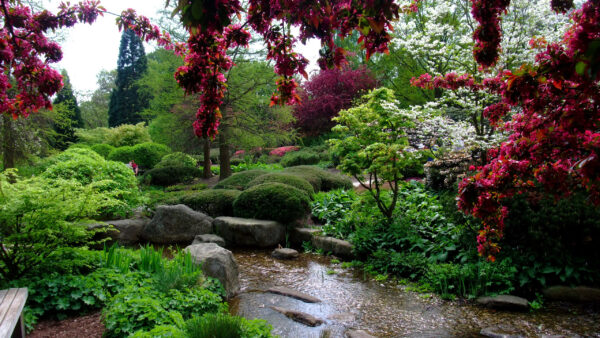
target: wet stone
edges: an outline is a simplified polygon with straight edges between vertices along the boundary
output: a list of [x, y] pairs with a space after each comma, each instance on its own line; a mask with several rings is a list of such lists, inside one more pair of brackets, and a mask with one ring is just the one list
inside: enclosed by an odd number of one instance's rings
[[480, 331], [480, 335], [491, 338], [519, 338], [523, 337], [518, 330], [511, 326], [507, 325], [501, 325], [485, 328]]
[[224, 247], [226, 246], [225, 241], [222, 237], [212, 234], [207, 234], [203, 235], [197, 235], [192, 243], [192, 245], [196, 244], [207, 243], [214, 243], [220, 246], [220, 247]]
[[352, 330], [354, 329], [346, 331], [346, 337], [351, 338], [375, 338], [375, 336], [371, 335], [365, 331], [363, 330]]
[[282, 260], [289, 259], [294, 259], [298, 257], [299, 255], [298, 251], [295, 250], [290, 248], [277, 248], [272, 252], [271, 256], [277, 259], [284, 259]]
[[303, 293], [289, 288], [283, 287], [273, 287], [269, 289], [268, 288], [267, 292], [281, 295], [297, 299], [307, 303], [316, 303], [321, 302], [321, 300], [317, 298]]
[[333, 314], [328, 316], [327, 319], [338, 322], [350, 322], [355, 321], [356, 317], [353, 313], [347, 312], [343, 312], [345, 313], [341, 313]]
[[529, 309], [529, 304], [527, 300], [523, 298], [515, 296], [509, 295], [499, 295], [494, 297], [481, 297], [476, 300], [478, 304], [491, 308], [505, 310], [524, 311]]
[[308, 326], [315, 327], [320, 325], [325, 322], [321, 319], [317, 318], [307, 313], [282, 308], [274, 306], [271, 306], [270, 308], [285, 315], [287, 317], [295, 321], [303, 324]]

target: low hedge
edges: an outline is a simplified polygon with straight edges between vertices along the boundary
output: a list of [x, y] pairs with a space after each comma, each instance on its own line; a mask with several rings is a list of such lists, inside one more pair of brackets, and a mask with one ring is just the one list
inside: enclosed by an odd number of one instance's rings
[[[289, 173], [300, 176], [308, 181], [312, 184], [316, 191], [328, 191], [340, 189], [349, 190], [353, 188], [352, 180], [347, 176], [340, 174], [327, 171], [315, 166], [305, 165], [295, 166], [284, 169], [284, 173]], [[318, 182], [318, 187], [315, 186]]]
[[246, 189], [248, 183], [258, 177], [268, 173], [267, 171], [261, 170], [249, 170], [233, 174], [232, 176], [225, 179], [221, 181], [216, 185], [215, 184], [214, 189], [233, 189], [242, 190]]
[[316, 152], [308, 150], [301, 150], [303, 151], [292, 152], [286, 153], [282, 158], [280, 164], [284, 167], [288, 167], [300, 165], [304, 165], [317, 164], [320, 160], [320, 156]]
[[143, 176], [143, 182], [150, 185], [167, 186], [175, 185], [175, 184], [188, 182], [197, 177], [200, 177], [202, 173], [200, 169], [196, 168], [184, 167], [165, 167], [163, 168], [158, 168], [152, 169], [146, 172]]
[[315, 192], [313, 186], [305, 179], [297, 175], [282, 173], [271, 173], [269, 174], [261, 175], [248, 183], [246, 187], [249, 188], [261, 184], [271, 182], [275, 182], [289, 185], [301, 190], [305, 192], [311, 197]]
[[283, 183], [263, 183], [249, 188], [241, 193], [238, 198], [234, 201], [233, 206], [234, 215], [239, 217], [261, 219], [274, 220], [284, 224], [287, 224], [305, 216], [309, 211], [310, 197], [303, 191]]
[[226, 216], [234, 216], [233, 208], [233, 204], [236, 199], [242, 192], [238, 190], [220, 189], [214, 190], [206, 190], [182, 196], [175, 201], [170, 199], [169, 204], [183, 204], [194, 210], [202, 212], [211, 216], [211, 217]]
[[108, 155], [108, 160], [120, 162], [125, 163], [127, 163], [134, 159], [134, 153], [133, 146], [121, 146], [123, 147], [114, 148]]

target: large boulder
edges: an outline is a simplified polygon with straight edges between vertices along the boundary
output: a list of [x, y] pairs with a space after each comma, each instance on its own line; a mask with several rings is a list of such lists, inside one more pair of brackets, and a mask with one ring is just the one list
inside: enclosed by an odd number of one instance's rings
[[313, 236], [321, 232], [321, 230], [319, 229], [296, 227], [291, 229], [289, 239], [292, 245], [299, 247], [302, 246], [303, 242], [311, 242]]
[[321, 236], [312, 236], [312, 244], [315, 248], [323, 250], [324, 253], [330, 252], [337, 256], [348, 258], [353, 257], [352, 249], [352, 245], [347, 241], [342, 240], [331, 237]]
[[600, 303], [600, 289], [583, 286], [572, 287], [562, 286], [553, 286], [543, 290], [544, 296], [551, 300], [578, 302]]
[[144, 227], [150, 222], [150, 219], [145, 217], [137, 217], [132, 219], [114, 220], [106, 221], [102, 223], [87, 224], [88, 230], [102, 230], [95, 234], [93, 240], [97, 240], [108, 239], [108, 244], [117, 243], [124, 245], [129, 245], [138, 243], [141, 239], [140, 236]]
[[189, 252], [195, 263], [201, 265], [203, 271], [205, 275], [218, 279], [223, 286], [226, 292], [227, 298], [231, 298], [237, 294], [240, 290], [238, 266], [231, 251], [223, 248], [214, 243], [203, 243], [190, 245], [183, 250]]
[[211, 233], [212, 231], [212, 218], [200, 212], [195, 211], [184, 205], [180, 204], [178, 205], [166, 205], [158, 206], [151, 222], [144, 226], [142, 233], [142, 237], [147, 240], [154, 243], [169, 244], [173, 243], [192, 242], [197, 235]]
[[285, 238], [285, 226], [279, 223], [274, 221], [250, 219], [231, 217], [219, 217], [214, 220], [213, 224], [216, 234], [222, 237], [226, 241], [229, 246], [269, 247], [272, 247], [284, 242]]

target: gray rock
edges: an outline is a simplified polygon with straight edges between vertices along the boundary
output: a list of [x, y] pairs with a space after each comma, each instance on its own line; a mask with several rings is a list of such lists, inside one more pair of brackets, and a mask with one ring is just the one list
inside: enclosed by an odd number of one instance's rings
[[352, 313], [348, 312], [346, 312], [342, 313], [332, 314], [327, 317], [327, 319], [332, 320], [338, 322], [352, 322], [356, 320], [356, 316]]
[[543, 290], [544, 296], [551, 300], [578, 302], [596, 303], [600, 303], [600, 289], [583, 286], [572, 287], [562, 286], [553, 286]]
[[520, 297], [509, 295], [500, 295], [493, 297], [483, 297], [477, 298], [476, 302], [487, 307], [496, 309], [507, 310], [519, 310], [523, 311], [529, 309], [529, 302], [525, 299]]
[[483, 336], [493, 338], [519, 338], [524, 337], [520, 332], [513, 327], [508, 325], [501, 324], [499, 325], [485, 328], [480, 331], [480, 334]]
[[219, 236], [212, 234], [206, 234], [202, 235], [197, 235], [191, 245], [195, 244], [208, 243], [214, 243], [222, 247], [226, 246], [225, 240]]
[[330, 252], [334, 254], [341, 257], [353, 257], [352, 246], [349, 242], [331, 237], [319, 236], [312, 236], [312, 245], [318, 249], [322, 249], [324, 253]]
[[178, 205], [168, 205], [158, 206], [155, 214], [151, 222], [144, 226], [142, 233], [142, 237], [150, 242], [166, 244], [186, 242], [191, 243], [197, 235], [211, 233], [212, 231], [212, 218], [200, 212], [195, 211], [184, 205], [180, 204]]
[[286, 309], [274, 306], [271, 306], [270, 308], [285, 315], [287, 317], [297, 322], [304, 324], [308, 326], [315, 327], [320, 325], [324, 323], [324, 321], [309, 314], [302, 312]]
[[322, 230], [310, 228], [292, 228], [290, 232], [289, 239], [291, 243], [295, 246], [299, 247], [305, 242], [311, 242], [312, 238], [315, 233], [318, 233]]
[[112, 220], [101, 223], [87, 224], [88, 230], [103, 230], [94, 236], [93, 240], [109, 239], [108, 244], [117, 243], [124, 245], [129, 245], [138, 243], [140, 240], [140, 235], [143, 229], [151, 220], [145, 217], [136, 218], [119, 220]]
[[230, 217], [219, 217], [214, 220], [213, 224], [215, 229], [215, 233], [223, 238], [231, 246], [269, 247], [273, 247], [281, 243], [285, 240], [285, 227], [279, 223], [274, 221], [249, 219]]
[[317, 298], [300, 292], [286, 287], [272, 287], [267, 290], [267, 292], [281, 295], [293, 298], [309, 303], [316, 303], [321, 302], [321, 300]]
[[271, 256], [277, 259], [294, 259], [298, 257], [299, 255], [298, 251], [295, 250], [290, 248], [276, 248], [271, 254]]
[[375, 338], [375, 336], [370, 335], [370, 334], [363, 330], [357, 330], [351, 329], [347, 331], [346, 332], [346, 336], [349, 338]]
[[238, 266], [231, 251], [223, 248], [214, 243], [202, 243], [188, 246], [183, 250], [189, 252], [196, 263], [202, 266], [202, 270], [207, 276], [215, 278], [219, 280], [223, 286], [227, 294], [227, 298], [231, 298], [237, 294], [240, 290]]

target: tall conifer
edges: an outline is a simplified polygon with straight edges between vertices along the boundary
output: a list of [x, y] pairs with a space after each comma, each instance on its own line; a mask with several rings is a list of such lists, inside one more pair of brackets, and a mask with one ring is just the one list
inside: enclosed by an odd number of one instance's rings
[[51, 142], [54, 147], [60, 149], [66, 149], [70, 143], [76, 142], [76, 137], [74, 133], [74, 128], [78, 128], [83, 127], [83, 120], [81, 115], [81, 111], [78, 105], [77, 100], [73, 92], [72, 86], [67, 72], [64, 69], [61, 73], [63, 80], [64, 87], [57, 93], [53, 103], [55, 114], [53, 121], [53, 128], [55, 133]]
[[123, 124], [135, 124], [143, 120], [139, 113], [148, 107], [149, 99], [139, 91], [139, 86], [137, 82], [146, 70], [147, 66], [147, 61], [143, 45], [141, 40], [132, 30], [125, 30], [121, 38], [117, 68], [116, 88], [112, 91], [109, 106], [109, 126], [113, 127]]

